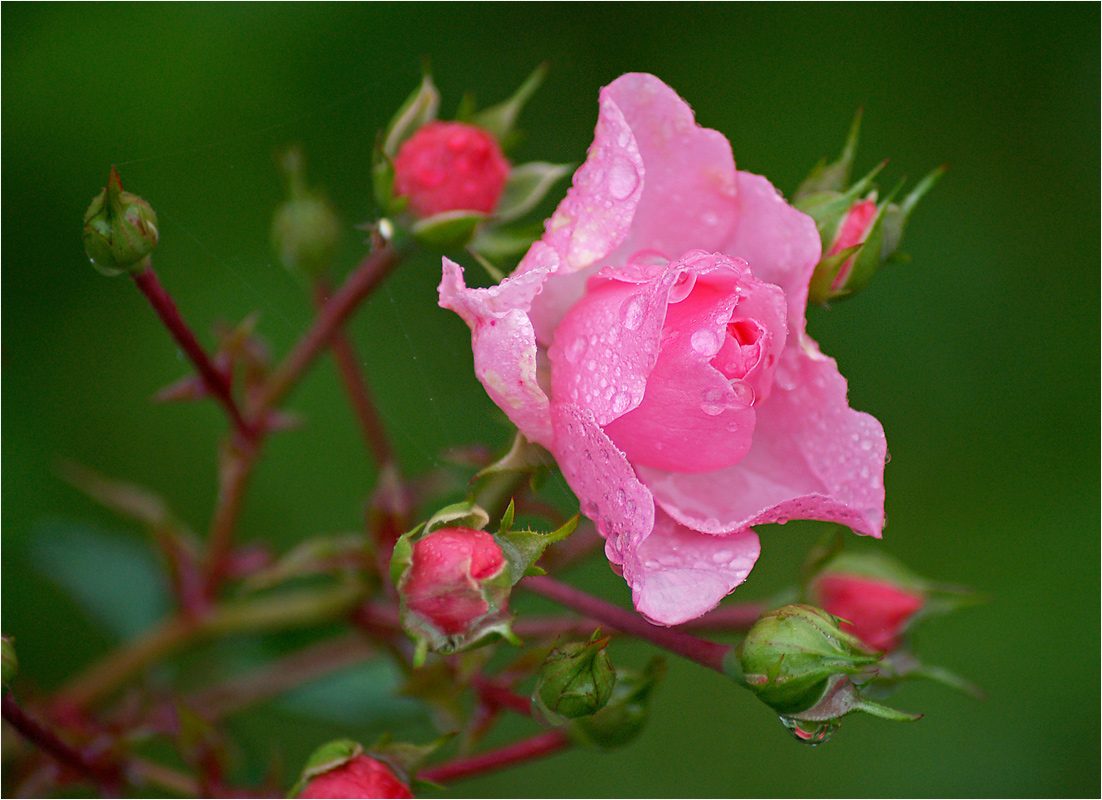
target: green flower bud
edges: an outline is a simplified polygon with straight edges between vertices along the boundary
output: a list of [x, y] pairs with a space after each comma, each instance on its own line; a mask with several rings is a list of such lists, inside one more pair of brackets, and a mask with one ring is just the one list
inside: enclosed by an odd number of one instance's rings
[[2, 667], [2, 672], [0, 672], [0, 681], [5, 688], [9, 687], [11, 682], [18, 670], [18, 663], [13, 643], [10, 637], [4, 636], [0, 641], [0, 667]]
[[790, 605], [763, 615], [748, 633], [737, 652], [743, 681], [765, 703], [782, 715], [793, 716], [814, 708], [826, 695], [836, 676], [853, 675], [868, 671], [880, 658], [856, 637], [841, 630], [839, 620], [819, 609], [804, 605]]
[[156, 214], [146, 201], [134, 194], [123, 191], [117, 171], [112, 167], [107, 187], [93, 199], [84, 217], [83, 240], [86, 251], [93, 265], [103, 274], [111, 276], [125, 272], [136, 274], [148, 267], [151, 253], [158, 242], [158, 231]]
[[272, 226], [272, 244], [283, 266], [291, 272], [312, 279], [321, 275], [329, 269], [340, 244], [341, 230], [338, 218], [325, 197], [307, 190], [302, 153], [298, 148], [292, 148], [281, 158], [281, 166], [289, 181], [289, 199], [277, 209]]
[[602, 709], [591, 715], [579, 717], [571, 721], [567, 730], [574, 740], [582, 745], [613, 749], [628, 744], [641, 733], [649, 717], [649, 700], [666, 671], [664, 658], [657, 656], [650, 661], [642, 672], [617, 670], [615, 683], [608, 701]]
[[616, 674], [605, 649], [609, 641], [609, 636], [598, 640], [599, 632], [595, 632], [588, 642], [572, 642], [552, 651], [543, 664], [532, 698], [534, 711], [552, 726], [560, 725], [567, 720], [596, 713], [608, 703], [616, 682]]

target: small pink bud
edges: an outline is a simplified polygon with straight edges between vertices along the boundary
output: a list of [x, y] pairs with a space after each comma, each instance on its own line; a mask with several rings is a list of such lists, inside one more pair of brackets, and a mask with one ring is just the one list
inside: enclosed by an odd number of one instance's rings
[[877, 207], [874, 201], [866, 199], [854, 203], [847, 212], [840, 225], [835, 238], [827, 254], [833, 255], [846, 248], [863, 243], [870, 227], [875, 219], [877, 212]]
[[387, 766], [376, 760], [362, 754], [352, 758], [329, 770], [310, 779], [304, 789], [298, 794], [298, 798], [414, 798], [407, 786], [397, 779]]
[[890, 582], [864, 576], [834, 573], [820, 575], [814, 584], [815, 601], [829, 613], [843, 620], [842, 628], [853, 633], [866, 644], [879, 651], [890, 652], [899, 647], [902, 634], [910, 620], [925, 605], [925, 597], [918, 592], [906, 590]]
[[451, 527], [434, 530], [414, 544], [410, 565], [401, 589], [406, 608], [432, 624], [444, 636], [460, 636], [468, 634], [491, 610], [491, 599], [496, 603], [495, 613], [506, 611], [508, 604], [508, 592], [488, 592], [484, 583], [502, 574], [507, 566], [500, 547], [489, 533], [465, 527]]
[[488, 214], [493, 211], [502, 192], [510, 167], [494, 137], [487, 131], [465, 123], [436, 121], [426, 124], [402, 144], [394, 160], [394, 195], [408, 198], [410, 210], [418, 217], [423, 218], [450, 211], [474, 211]]

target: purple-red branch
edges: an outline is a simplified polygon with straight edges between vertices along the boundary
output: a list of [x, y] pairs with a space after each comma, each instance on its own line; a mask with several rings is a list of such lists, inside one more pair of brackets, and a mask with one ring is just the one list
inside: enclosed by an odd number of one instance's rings
[[248, 439], [256, 433], [244, 420], [232, 396], [230, 380], [228, 375], [216, 368], [203, 348], [180, 314], [172, 298], [160, 283], [153, 269], [149, 266], [139, 273], [133, 275], [133, 280], [146, 297], [162, 322], [197, 370], [206, 389], [227, 411], [236, 430]]
[[527, 589], [599, 622], [605, 626], [650, 642], [673, 653], [722, 673], [724, 657], [731, 646], [716, 643], [699, 638], [680, 630], [653, 625], [637, 614], [607, 602], [546, 576], [534, 576], [523, 579], [521, 585]]
[[552, 754], [570, 746], [572, 742], [566, 735], [558, 731], [548, 731], [495, 750], [490, 751], [474, 757], [454, 760], [420, 772], [417, 777], [423, 780], [440, 783], [445, 783], [529, 761]]

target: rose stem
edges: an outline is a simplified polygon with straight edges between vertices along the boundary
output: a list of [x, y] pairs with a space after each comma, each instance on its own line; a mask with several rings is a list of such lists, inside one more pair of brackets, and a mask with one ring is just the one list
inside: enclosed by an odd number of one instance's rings
[[680, 630], [652, 625], [639, 615], [592, 596], [547, 576], [532, 576], [522, 580], [521, 584], [527, 589], [593, 619], [597, 620], [603, 625], [647, 641], [685, 658], [722, 673], [724, 656], [732, 646], [706, 641]]
[[547, 731], [506, 746], [473, 757], [457, 759], [420, 772], [417, 777], [430, 782], [444, 783], [470, 777], [505, 767], [511, 766], [555, 753], [568, 747], [572, 744], [566, 735], [558, 731]]
[[248, 439], [256, 433], [244, 420], [232, 396], [228, 377], [215, 367], [191, 330], [181, 316], [174, 302], [157, 278], [152, 266], [147, 266], [144, 270], [132, 276], [135, 283], [145, 296], [169, 332], [196, 368], [207, 391], [223, 405], [238, 433]]
[[63, 741], [51, 730], [25, 712], [16, 702], [10, 692], [5, 694], [1, 702], [3, 719], [27, 740], [62, 764], [80, 771], [101, 785], [115, 792], [120, 788], [123, 778], [122, 770], [119, 765], [93, 758]]
[[[342, 329], [337, 329], [332, 336], [330, 347], [335, 360], [346, 392], [360, 425], [362, 434], [380, 467], [392, 461], [393, 454], [386, 432], [372, 398], [368, 384], [359, 366], [358, 360], [349, 339]], [[329, 287], [319, 280], [315, 288], [315, 298], [320, 311], [329, 298]]]
[[[252, 428], [258, 431], [265, 431], [269, 412], [283, 400], [323, 348], [358, 306], [400, 260], [399, 255], [389, 244], [363, 258], [343, 284], [322, 306], [310, 327], [290, 352], [271, 374], [261, 389], [251, 412]], [[226, 571], [226, 560], [232, 548], [232, 541], [246, 486], [260, 448], [260, 435], [242, 445], [222, 478], [219, 500], [210, 531], [206, 592], [208, 597], [214, 597]]]

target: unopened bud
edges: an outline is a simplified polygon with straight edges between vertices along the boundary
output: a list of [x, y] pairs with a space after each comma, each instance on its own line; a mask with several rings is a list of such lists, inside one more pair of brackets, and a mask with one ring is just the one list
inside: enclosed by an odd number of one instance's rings
[[393, 196], [407, 198], [409, 210], [418, 218], [425, 218], [448, 212], [464, 211], [490, 214], [497, 204], [509, 173], [509, 166], [496, 139], [487, 131], [466, 123], [434, 121], [423, 126], [402, 144], [394, 160]]
[[283, 154], [281, 165], [289, 181], [289, 199], [278, 208], [273, 220], [272, 231], [273, 246], [283, 266], [291, 272], [315, 279], [329, 269], [340, 243], [341, 231], [339, 220], [326, 198], [307, 189], [302, 154], [296, 147]]
[[156, 214], [147, 202], [137, 195], [123, 190], [117, 171], [112, 167], [107, 187], [94, 198], [85, 214], [82, 238], [88, 255], [93, 265], [103, 274], [111, 276], [126, 272], [138, 274], [150, 264], [150, 255], [159, 240]]
[[347, 740], [328, 743], [317, 750], [309, 760], [300, 782], [303, 788], [292, 795], [302, 798], [413, 798], [408, 786], [398, 779], [390, 768], [382, 762], [363, 754], [361, 745]]
[[597, 639], [598, 632], [588, 642], [569, 643], [553, 650], [543, 664], [533, 695], [533, 710], [552, 726], [561, 724], [567, 720], [597, 713], [608, 703], [616, 682], [616, 674], [605, 649], [610, 638]]
[[447, 653], [468, 647], [492, 632], [503, 632], [509, 622], [508, 603], [511, 586], [508, 567], [500, 547], [490, 533], [465, 527], [445, 527], [435, 529], [412, 544], [410, 549], [395, 547], [395, 559], [406, 563], [391, 565], [402, 569], [397, 584], [401, 601], [402, 620], [406, 630], [429, 649]]
[[610, 698], [603, 708], [591, 715], [578, 717], [570, 722], [567, 730], [575, 740], [581, 744], [608, 749], [612, 749], [628, 744], [641, 733], [649, 717], [649, 702], [658, 684], [666, 672], [666, 665], [662, 657], [654, 657], [641, 672], [626, 670], [618, 670]]

